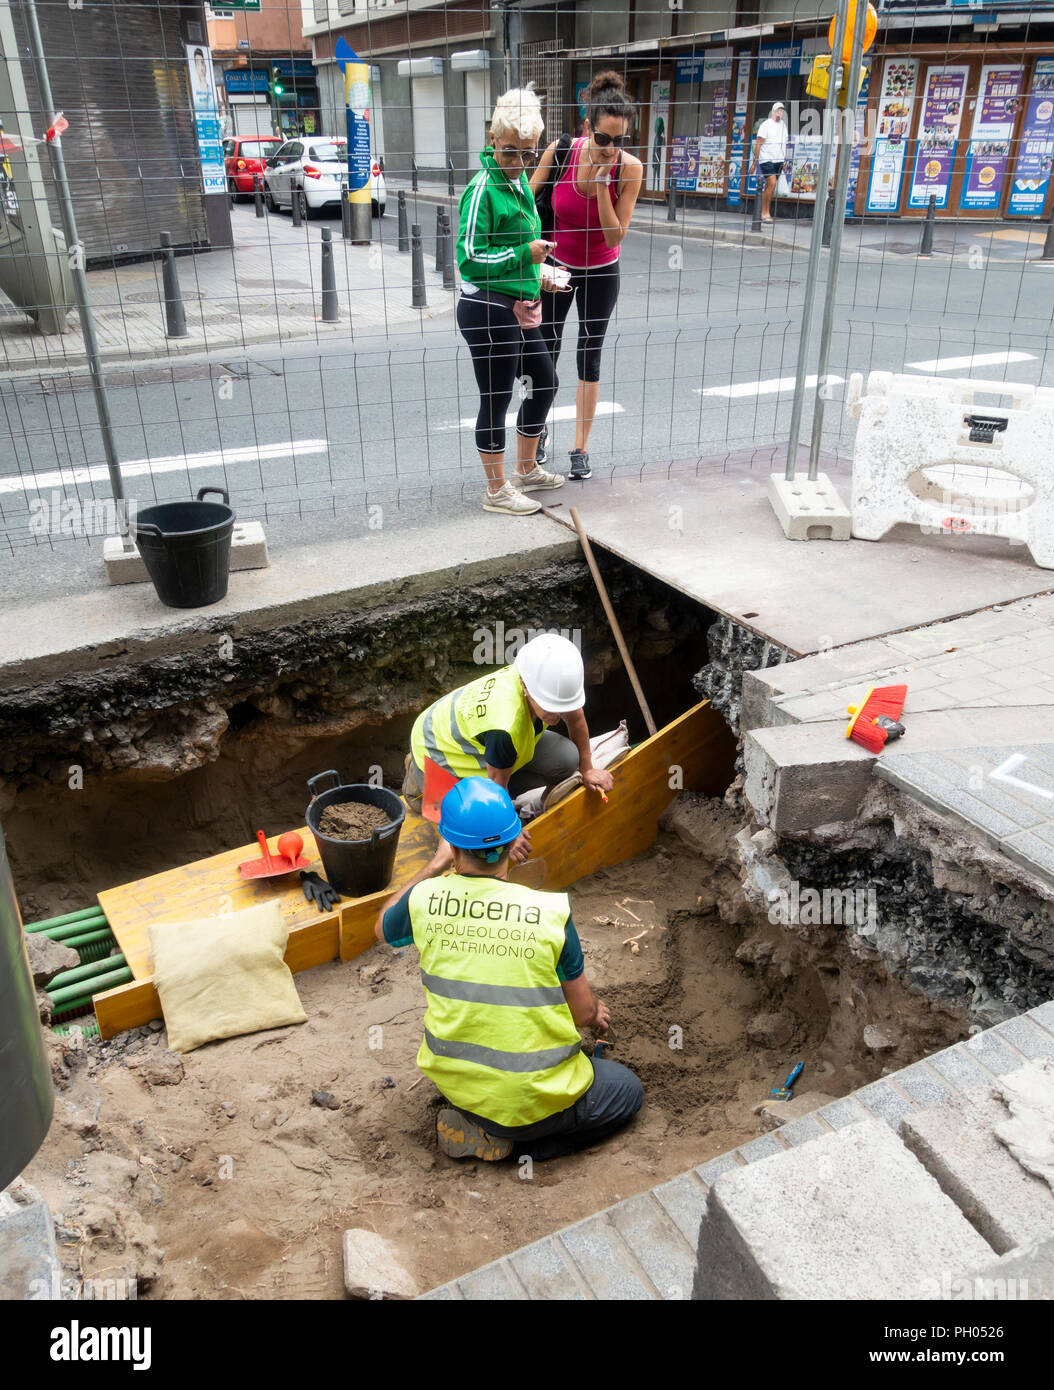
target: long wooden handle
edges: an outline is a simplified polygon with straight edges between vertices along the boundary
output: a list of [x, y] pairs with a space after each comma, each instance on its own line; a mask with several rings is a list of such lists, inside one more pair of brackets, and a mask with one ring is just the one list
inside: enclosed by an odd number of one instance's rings
[[631, 658], [623, 638], [619, 624], [612, 608], [608, 594], [595, 560], [591, 545], [576, 509], [572, 507], [570, 513], [607, 617], [642, 712], [649, 735], [656, 735], [657, 728], [638, 678]]

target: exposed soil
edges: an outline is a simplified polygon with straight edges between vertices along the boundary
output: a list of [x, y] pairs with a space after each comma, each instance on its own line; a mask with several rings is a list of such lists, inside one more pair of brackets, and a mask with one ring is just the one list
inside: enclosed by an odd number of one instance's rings
[[[684, 797], [667, 830], [648, 854], [582, 881], [571, 894], [591, 981], [611, 1006], [615, 1059], [630, 1065], [646, 1084], [645, 1106], [629, 1129], [586, 1152], [535, 1167], [528, 1182], [514, 1165], [448, 1160], [435, 1149], [434, 1120], [441, 1097], [414, 1067], [423, 1009], [416, 952], [376, 948], [352, 964], [323, 966], [295, 977], [309, 1019], [304, 1025], [211, 1044], [181, 1058], [167, 1051], [164, 1032], [149, 1028], [80, 1047], [52, 1038], [53, 1067], [60, 1090], [51, 1134], [25, 1175], [55, 1211], [64, 1262], [83, 1278], [138, 1277], [140, 1297], [265, 1298], [342, 1296], [341, 1233], [351, 1225], [372, 1228], [393, 1240], [424, 1291], [741, 1143], [761, 1132], [755, 1108], [798, 1058], [807, 1066], [799, 1088], [839, 1095], [963, 1035], [962, 1019], [891, 981], [880, 964], [852, 956], [837, 942], [810, 944], [752, 915], [729, 861], [729, 836], [738, 827], [722, 803]], [[862, 1041], [865, 1024], [878, 1024], [894, 1045], [877, 1058]], [[780, 1047], [765, 1047], [758, 1016], [779, 1018]]]
[[319, 818], [319, 831], [331, 838], [346, 841], [370, 840], [373, 831], [391, 824], [391, 818], [382, 808], [358, 802], [346, 802], [327, 807]]

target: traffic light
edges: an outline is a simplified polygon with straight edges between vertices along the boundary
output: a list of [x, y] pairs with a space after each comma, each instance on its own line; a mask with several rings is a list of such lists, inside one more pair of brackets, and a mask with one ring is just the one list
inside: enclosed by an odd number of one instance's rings
[[271, 92], [276, 98], [280, 98], [284, 91], [284, 87], [280, 70], [276, 67], [272, 69], [271, 80]]

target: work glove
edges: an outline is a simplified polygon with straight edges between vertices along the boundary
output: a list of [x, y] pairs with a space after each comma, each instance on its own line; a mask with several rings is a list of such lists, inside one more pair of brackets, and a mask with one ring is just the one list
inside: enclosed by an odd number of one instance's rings
[[301, 871], [299, 875], [305, 899], [309, 902], [314, 902], [320, 912], [331, 910], [335, 904], [341, 900], [336, 890], [318, 874], [312, 871]]

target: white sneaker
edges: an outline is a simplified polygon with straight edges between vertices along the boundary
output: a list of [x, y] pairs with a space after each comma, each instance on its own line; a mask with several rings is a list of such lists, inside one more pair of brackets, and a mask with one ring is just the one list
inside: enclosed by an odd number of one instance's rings
[[564, 485], [565, 480], [564, 476], [536, 466], [529, 474], [521, 474], [515, 471], [510, 477], [509, 481], [513, 487], [520, 491], [556, 489]]
[[498, 491], [493, 492], [488, 489], [483, 504], [483, 509], [488, 511], [524, 515], [536, 513], [541, 510], [541, 504], [525, 496], [506, 481]]

